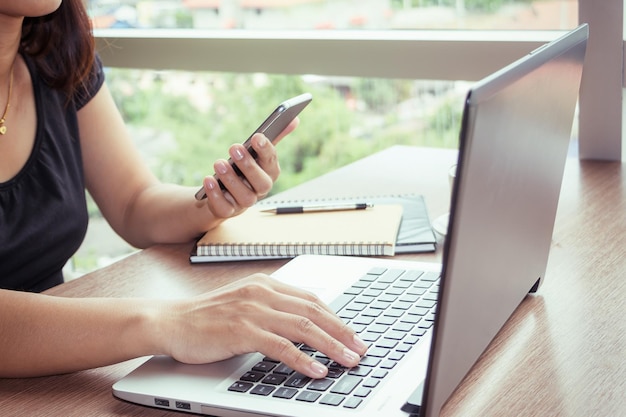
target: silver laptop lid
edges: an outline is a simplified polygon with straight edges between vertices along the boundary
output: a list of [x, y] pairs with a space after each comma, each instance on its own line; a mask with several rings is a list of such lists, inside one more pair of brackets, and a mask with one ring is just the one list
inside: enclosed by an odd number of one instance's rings
[[578, 95], [588, 35], [587, 25], [583, 26], [544, 46], [475, 85], [467, 95], [460, 138], [460, 149], [444, 256], [438, 311], [421, 411], [424, 417], [438, 416], [442, 406], [514, 310], [528, 293], [536, 290], [545, 273], [561, 185]]

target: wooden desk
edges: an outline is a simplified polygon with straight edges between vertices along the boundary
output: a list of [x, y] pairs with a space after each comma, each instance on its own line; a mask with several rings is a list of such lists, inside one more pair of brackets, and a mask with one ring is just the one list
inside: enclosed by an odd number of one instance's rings
[[[626, 179], [622, 163], [583, 162], [573, 159], [568, 162], [546, 279], [538, 295], [524, 301], [461, 385], [442, 412], [446, 416], [626, 416], [626, 237]], [[264, 261], [194, 265], [188, 263], [189, 244], [152, 247], [108, 267], [50, 290], [49, 294], [68, 297], [95, 296], [175, 297], [195, 294], [258, 271], [271, 273], [286, 261]], [[319, 197], [345, 194], [364, 195], [381, 192], [417, 191], [425, 195], [432, 219], [446, 211], [449, 203], [448, 169], [455, 161], [455, 151], [394, 147], [284, 193], [288, 197]], [[27, 379], [0, 379], [0, 413], [4, 416], [179, 416], [183, 414], [138, 406], [115, 399], [111, 393], [111, 385], [141, 363], [141, 358], [112, 366], [61, 376]], [[401, 256], [407, 259], [439, 261], [442, 252], [440, 248], [435, 254]]]

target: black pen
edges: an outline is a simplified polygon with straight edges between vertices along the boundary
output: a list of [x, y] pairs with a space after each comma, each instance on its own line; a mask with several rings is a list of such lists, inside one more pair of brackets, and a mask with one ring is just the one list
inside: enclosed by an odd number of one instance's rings
[[349, 204], [318, 205], [276, 207], [260, 211], [264, 212], [278, 214], [290, 214], [312, 212], [325, 212], [334, 211], [357, 210], [361, 210], [373, 207], [373, 205], [368, 203], [351, 203]]

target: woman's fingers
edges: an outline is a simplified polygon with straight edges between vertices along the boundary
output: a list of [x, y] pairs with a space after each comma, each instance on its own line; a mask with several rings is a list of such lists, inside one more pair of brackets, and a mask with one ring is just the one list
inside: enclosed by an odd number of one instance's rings
[[171, 324], [176, 328], [176, 336], [170, 339], [169, 353], [181, 362], [195, 363], [212, 362], [243, 353], [258, 352], [284, 363], [296, 371], [313, 378], [324, 377], [327, 372], [326, 367], [296, 347], [294, 343], [303, 343], [324, 354], [334, 361], [348, 367], [356, 366], [367, 347], [350, 328], [313, 295], [278, 282], [269, 277], [258, 274], [196, 298], [178, 307], [176, 318]]

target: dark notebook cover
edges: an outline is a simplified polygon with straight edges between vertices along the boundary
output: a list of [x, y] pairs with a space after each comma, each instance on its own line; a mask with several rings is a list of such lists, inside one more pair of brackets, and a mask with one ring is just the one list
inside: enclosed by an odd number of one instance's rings
[[436, 237], [433, 230], [423, 195], [407, 194], [406, 195], [388, 196], [380, 196], [369, 199], [374, 204], [402, 204], [404, 210], [396, 242], [395, 254], [408, 253], [431, 252], [436, 250]]

